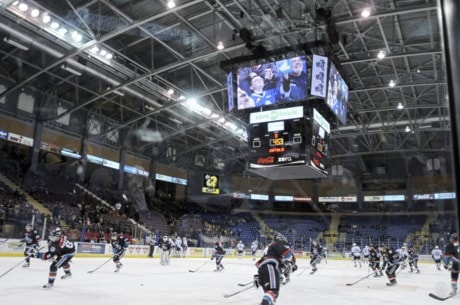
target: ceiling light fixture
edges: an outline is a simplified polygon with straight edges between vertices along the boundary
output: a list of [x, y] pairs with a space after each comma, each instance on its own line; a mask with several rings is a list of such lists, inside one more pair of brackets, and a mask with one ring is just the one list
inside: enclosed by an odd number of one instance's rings
[[169, 0], [167, 3], [167, 7], [170, 9], [174, 8], [176, 5], [174, 0]]
[[397, 109], [400, 110], [404, 108], [404, 107], [400, 101], [397, 106]]
[[216, 48], [219, 50], [220, 50], [224, 49], [224, 45], [222, 41], [219, 41], [217, 44]]
[[113, 93], [119, 95], [119, 96], [123, 96], [126, 95], [122, 92], [117, 90], [114, 90]]
[[61, 68], [77, 76], [81, 76], [82, 74], [82, 72], [77, 70], [74, 68], [65, 63], [61, 65]]
[[407, 127], [406, 125], [405, 132], [407, 132], [407, 133], [411, 131], [411, 129], [408, 125]]
[[396, 84], [394, 80], [390, 80], [389, 85], [388, 83], [389, 87], [393, 88], [394, 87], [395, 87]]
[[362, 10], [361, 15], [363, 18], [368, 18], [371, 14], [371, 12], [369, 8], [366, 8]]
[[380, 50], [377, 55], [378, 58], [381, 59], [385, 58], [386, 56], [385, 52], [382, 50]]
[[6, 35], [3, 39], [3, 41], [15, 47], [24, 51], [28, 51], [29, 49], [29, 47], [22, 44], [21, 43], [11, 39], [7, 36]]

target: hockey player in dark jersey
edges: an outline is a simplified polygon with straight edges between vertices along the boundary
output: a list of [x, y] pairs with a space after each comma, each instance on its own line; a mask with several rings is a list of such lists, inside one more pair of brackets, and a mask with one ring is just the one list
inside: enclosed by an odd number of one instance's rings
[[214, 271], [220, 271], [224, 270], [224, 266], [222, 265], [222, 261], [226, 253], [226, 252], [222, 247], [219, 242], [216, 242], [214, 248], [214, 252], [212, 256], [211, 255], [211, 259], [216, 259], [216, 270]]
[[369, 257], [368, 259], [369, 265], [373, 271], [374, 273], [374, 277], [384, 276], [383, 275], [381, 268], [380, 270], [380, 265], [381, 255], [379, 251], [374, 248], [373, 244], [369, 244], [371, 245], [368, 245], [369, 253]]
[[385, 272], [389, 280], [389, 282], [385, 285], [389, 286], [393, 286], [397, 284], [396, 277], [396, 272], [400, 265], [402, 259], [400, 254], [392, 248], [387, 246], [385, 246], [385, 254], [388, 260], [387, 265]]
[[309, 274], [313, 274], [318, 270], [316, 266], [321, 260], [323, 256], [323, 248], [321, 245], [320, 246], [316, 240], [313, 240], [312, 243], [311, 248], [311, 252], [310, 257], [311, 255], [310, 262], [311, 267], [312, 265], [312, 270]]
[[408, 257], [410, 270], [409, 272], [414, 272], [414, 268], [415, 269], [415, 273], [420, 273], [420, 271], [418, 267], [418, 261], [419, 257], [414, 248], [412, 245], [409, 245], [407, 253]]
[[72, 277], [69, 263], [75, 254], [75, 247], [73, 242], [67, 239], [67, 238], [63, 231], [59, 228], [56, 228], [50, 232], [48, 239], [48, 251], [44, 253], [40, 253], [36, 250], [30, 253], [29, 257], [37, 257], [43, 260], [52, 260], [49, 271], [48, 283], [43, 286], [43, 288], [48, 289], [53, 288], [58, 269], [62, 267], [65, 273], [60, 279], [68, 279]]
[[457, 285], [459, 274], [460, 257], [459, 250], [459, 241], [457, 233], [453, 233], [450, 238], [450, 242], [446, 247], [444, 253], [444, 269], [450, 270], [451, 284], [452, 290], [449, 295], [453, 296], [456, 295], [458, 287]]
[[254, 276], [254, 283], [257, 287], [261, 286], [263, 288], [264, 294], [262, 301], [259, 305], [274, 305], [279, 294], [280, 286], [280, 266], [287, 261], [292, 261], [291, 271], [293, 272], [298, 269], [295, 263], [295, 257], [290, 248], [286, 239], [283, 235], [278, 233], [274, 236], [274, 241], [264, 249], [263, 257], [256, 262], [256, 266], [258, 267], [258, 274]]
[[118, 234], [114, 231], [111, 236], [111, 242], [113, 254], [113, 261], [116, 265], [116, 269], [113, 271], [118, 273], [123, 265], [121, 262], [121, 259], [124, 255], [129, 245], [128, 241], [124, 238], [123, 233]]
[[25, 262], [26, 263], [22, 266], [26, 268], [30, 267], [30, 254], [34, 252], [37, 252], [39, 241], [40, 243], [41, 238], [38, 232], [39, 231], [34, 230], [32, 224], [28, 223], [25, 227], [25, 229], [24, 238], [20, 241], [26, 244], [25, 245], [24, 256], [26, 256]]
[[171, 244], [168, 237], [167, 236], [163, 236], [163, 237], [159, 242], [159, 247], [161, 250], [162, 251], [160, 257], [160, 264], [165, 266], [170, 264], [170, 260]]

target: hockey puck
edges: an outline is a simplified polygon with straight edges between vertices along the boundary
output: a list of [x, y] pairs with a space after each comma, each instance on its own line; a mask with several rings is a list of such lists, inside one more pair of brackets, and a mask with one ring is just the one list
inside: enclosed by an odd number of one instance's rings
[[140, 284], [140, 286], [143, 286], [143, 284]]

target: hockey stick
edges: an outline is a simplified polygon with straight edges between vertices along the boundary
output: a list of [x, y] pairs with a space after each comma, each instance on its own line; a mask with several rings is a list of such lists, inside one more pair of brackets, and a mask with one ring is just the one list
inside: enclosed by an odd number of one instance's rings
[[251, 281], [247, 283], [239, 283], [238, 286], [243, 287], [247, 286], [255, 282], [253, 281]]
[[114, 257], [110, 257], [110, 258], [100, 265], [94, 269], [90, 271], [87, 272], [91, 274], [93, 273], [109, 262], [114, 259], [112, 258]]
[[199, 267], [194, 270], [190, 270], [188, 271], [192, 273], [196, 272], [207, 264], [213, 260], [209, 260], [207, 261], [203, 264], [199, 266]]
[[365, 279], [366, 279], [373, 274], [375, 273], [372, 273], [374, 272], [370, 273], [364, 277], [352, 283], [347, 283], [346, 286], [351, 286]]
[[8, 238], [4, 239], [6, 240], [0, 240], [0, 243], [4, 243], [8, 241], [10, 239]]
[[318, 257], [316, 260], [311, 263], [303, 270], [296, 276], [299, 276], [301, 275], [306, 271], [312, 266], [317, 263], [321, 260], [321, 257]]
[[[31, 257], [29, 256], [25, 258], [15, 265], [2, 274], [0, 275], [0, 279], [1, 278], [16, 268], [23, 263], [29, 258]], [[37, 250], [37, 253], [44, 248], [45, 247], [42, 247]]]
[[452, 295], [445, 297], [441, 297], [436, 295], [432, 293], [429, 293], [429, 296], [435, 299], [440, 301], [444, 301], [452, 297], [454, 296]]
[[251, 285], [246, 287], [229, 294], [224, 294], [223, 297], [225, 298], [229, 298], [236, 295], [241, 293], [254, 287], [255, 287], [254, 283]]
[[18, 263], [9, 269], [7, 271], [0, 275], [0, 279], [1, 278], [14, 269], [26, 261], [27, 258], [25, 258]]

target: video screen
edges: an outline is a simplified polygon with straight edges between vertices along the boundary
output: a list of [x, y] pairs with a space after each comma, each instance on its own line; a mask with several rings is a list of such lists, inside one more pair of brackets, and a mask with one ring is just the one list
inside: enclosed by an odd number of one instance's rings
[[330, 70], [328, 84], [326, 103], [334, 113], [341, 122], [342, 124], [346, 124], [346, 120], [348, 99], [348, 86], [340, 74], [337, 70], [334, 64], [330, 64]]
[[329, 122], [315, 109], [313, 109], [312, 135], [311, 139], [310, 160], [310, 165], [314, 168], [320, 171], [325, 174], [327, 174], [327, 159], [329, 152], [330, 126]]
[[234, 96], [233, 87], [234, 89], [233, 82], [233, 76], [232, 72], [229, 72], [227, 76], [227, 88], [228, 106], [228, 110], [229, 112], [233, 110], [234, 108]]
[[237, 70], [237, 109], [239, 110], [258, 107], [262, 107], [281, 103], [296, 102], [306, 100], [308, 96], [307, 85], [307, 64], [305, 56], [300, 56], [273, 62], [244, 67]]

